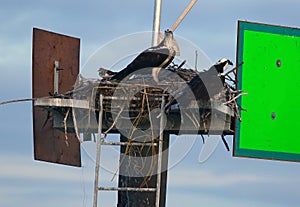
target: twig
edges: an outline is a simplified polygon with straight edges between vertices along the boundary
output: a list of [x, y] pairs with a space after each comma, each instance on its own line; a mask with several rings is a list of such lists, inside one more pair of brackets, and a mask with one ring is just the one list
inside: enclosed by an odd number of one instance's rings
[[229, 151], [230, 151], [229, 145], [228, 144], [226, 140], [225, 141], [225, 136], [223, 135], [221, 135], [222, 140], [228, 152]]
[[[146, 101], [148, 113], [149, 119], [151, 130], [151, 135], [152, 139], [155, 139], [154, 135], [153, 124], [151, 115], [151, 111], [149, 103], [148, 95], [146, 93]], [[144, 88], [145, 93], [146, 91], [146, 89]]]
[[194, 124], [195, 128], [201, 127], [200, 126], [200, 125], [198, 121], [193, 119], [193, 117], [192, 117], [187, 113], [184, 114], [190, 119], [190, 121]]
[[11, 104], [9, 103], [23, 102], [30, 101], [34, 101], [38, 98], [28, 98], [24, 99], [20, 99], [12, 100], [1, 102], [0, 101], [0, 105]]
[[81, 139], [80, 138], [78, 128], [77, 126], [76, 113], [74, 109], [72, 110], [73, 118], [73, 122], [75, 130], [75, 133], [77, 138], [80, 143], [82, 143]]
[[205, 144], [205, 140], [203, 134], [200, 134], [201, 138], [202, 138], [203, 144]]
[[244, 62], [241, 62], [240, 64], [227, 72], [221, 75], [225, 76], [231, 73], [236, 71], [240, 66], [244, 64]]
[[240, 90], [234, 90], [229, 92], [232, 94], [242, 93], [244, 91]]
[[242, 121], [239, 110], [240, 110], [241, 107], [239, 107], [235, 99], [233, 102], [233, 107], [235, 110], [234, 111], [235, 115], [241, 123], [241, 121]]
[[248, 95], [248, 93], [242, 93], [240, 94], [239, 94], [230, 100], [222, 104], [224, 104], [225, 105], [230, 103], [242, 96], [244, 95]]
[[205, 131], [208, 131], [206, 124], [207, 126], [207, 119], [211, 114], [211, 112], [207, 112], [209, 113], [205, 113], [201, 114], [202, 121], [203, 123], [203, 127]]
[[[235, 89], [237, 88], [235, 88], [226, 82], [225, 81], [225, 86], [233, 91], [237, 90]], [[235, 84], [236, 84], [236, 83], [235, 82]]]
[[116, 117], [115, 118], [113, 124], [108, 128], [110, 129], [108, 129], [103, 133], [105, 134], [109, 133], [109, 132], [116, 124], [120, 116], [123, 111], [124, 107], [124, 105], [123, 105], [120, 110]]
[[47, 111], [47, 115], [46, 120], [45, 119], [43, 126], [42, 124], [42, 128], [44, 128], [50, 119], [51, 117], [51, 112], [49, 111]]
[[67, 126], [67, 119], [69, 115], [70, 109], [69, 107], [68, 111], [67, 111], [63, 121], [64, 125], [65, 140], [67, 147], [69, 147], [68, 139]]
[[225, 78], [226, 79], [233, 82], [234, 83], [236, 83], [236, 80], [235, 80], [228, 75], [226, 75]]
[[181, 69], [182, 66], [183, 68], [183, 66], [186, 62], [186, 60], [184, 60], [177, 68], [177, 69]]

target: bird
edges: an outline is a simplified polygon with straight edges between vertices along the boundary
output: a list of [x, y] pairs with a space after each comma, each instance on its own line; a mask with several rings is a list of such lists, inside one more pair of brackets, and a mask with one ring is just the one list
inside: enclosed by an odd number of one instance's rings
[[159, 81], [158, 75], [161, 69], [166, 68], [173, 60], [179, 50], [177, 43], [173, 36], [173, 32], [167, 29], [164, 34], [164, 39], [156, 46], [151, 47], [147, 49], [142, 52], [129, 64], [122, 70], [116, 74], [112, 76], [109, 80], [113, 80], [120, 81], [127, 77], [128, 79], [130, 74], [134, 75], [134, 73], [138, 73], [139, 69], [150, 69], [152, 70], [151, 74], [155, 82], [158, 83]]
[[210, 68], [211, 70], [215, 69], [218, 73], [218, 75], [220, 78], [223, 84], [224, 84], [225, 80], [224, 72], [226, 71], [229, 66], [233, 66], [233, 64], [229, 59], [223, 58], [218, 61], [217, 61], [215, 65], [214, 65]]
[[[207, 70], [202, 72], [198, 72], [193, 78], [189, 80], [184, 88], [180, 88], [171, 93], [172, 97], [165, 107], [166, 110], [170, 109], [171, 105], [176, 104], [176, 102], [180, 102], [183, 100], [187, 100], [191, 98], [196, 100], [201, 103], [205, 105], [210, 105], [210, 99], [216, 95], [221, 93], [224, 88], [225, 79], [224, 75], [224, 71], [231, 65], [233, 65], [229, 59], [223, 58], [219, 60]], [[192, 91], [194, 97], [184, 97], [190, 92], [188, 91]]]
[[98, 73], [101, 78], [104, 79], [108, 79], [112, 77], [112, 76], [116, 74], [117, 73], [112, 71], [101, 67], [101, 68], [98, 69]]
[[195, 76], [189, 81], [188, 85], [189, 87], [193, 92], [195, 96], [196, 100], [208, 100], [221, 92], [224, 86], [225, 80], [224, 72], [229, 66], [234, 64], [228, 59], [224, 58], [222, 58], [213, 65], [206, 71], [198, 73], [199, 74]]
[[226, 58], [223, 58], [221, 59], [214, 64], [210, 69], [215, 68], [216, 71], [221, 74], [221, 73], [225, 73], [224, 72], [228, 67], [233, 65], [233, 64], [230, 60]]

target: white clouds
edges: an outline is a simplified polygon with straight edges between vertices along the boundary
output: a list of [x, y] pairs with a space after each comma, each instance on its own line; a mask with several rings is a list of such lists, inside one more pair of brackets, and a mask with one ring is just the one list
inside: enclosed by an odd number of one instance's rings
[[221, 172], [217, 173], [213, 171], [206, 170], [200, 169], [188, 169], [186, 170], [182, 169], [171, 174], [171, 178], [172, 180], [169, 185], [179, 187], [201, 187], [205, 188], [206, 187], [210, 188], [219, 187], [226, 187], [230, 186], [246, 184], [251, 183], [251, 184], [258, 183], [268, 183], [274, 181], [266, 176], [258, 175], [251, 173], [239, 173]]
[[[206, 165], [201, 165], [201, 167], [197, 168], [189, 166], [173, 169], [169, 172], [168, 189], [168, 204], [172, 206], [181, 206], [184, 204], [187, 206], [193, 206], [198, 203], [204, 206], [244, 206], [262, 206], [266, 207], [293, 206], [298, 206], [299, 199], [298, 196], [298, 187], [300, 184], [300, 180], [293, 176], [285, 176], [267, 171], [264, 172], [259, 165], [250, 169], [245, 169], [241, 166], [233, 166], [232, 163], [225, 163], [230, 166], [220, 168], [219, 171], [213, 170]], [[217, 166], [220, 162], [220, 161], [213, 163]], [[241, 168], [237, 173], [235, 168]]]
[[45, 206], [49, 207], [54, 206], [65, 206], [65, 204], [73, 206], [82, 206], [84, 194], [82, 188], [83, 184], [82, 171], [80, 169], [33, 161], [31, 156], [17, 153], [17, 149], [14, 149], [16, 154], [5, 154], [1, 153], [0, 158], [0, 163], [1, 167], [0, 174], [0, 206], [13, 207], [23, 205], [35, 207], [41, 206]]
[[[30, 157], [24, 157], [20, 154], [12, 155], [1, 154], [0, 157], [0, 165], [4, 167], [0, 171], [0, 179], [11, 180], [25, 180], [29, 182], [43, 181], [52, 182], [67, 182], [71, 183], [94, 182], [94, 163], [87, 157], [83, 158], [84, 166], [80, 168], [74, 167], [70, 167], [63, 165], [54, 164], [45, 162], [35, 161]], [[110, 181], [113, 175], [110, 173], [106, 173], [105, 170], [101, 169], [101, 178], [103, 181], [107, 181], [106, 184], [110, 183], [115, 184]]]
[[[93, 198], [94, 166], [90, 160], [85, 160], [84, 168], [78, 168], [70, 167], [43, 162], [33, 161], [32, 156], [17, 154], [2, 154], [0, 156], [0, 163], [1, 167], [0, 174], [0, 206], [13, 207], [22, 205], [34, 207], [47, 206], [45, 207], [62, 206], [91, 206]], [[100, 199], [102, 206], [113, 206], [116, 202], [116, 192], [110, 192], [103, 197], [103, 194], [99, 194]], [[102, 169], [100, 176], [100, 184], [106, 186], [116, 186], [116, 183], [109, 182], [112, 176], [113, 175], [105, 173]]]
[[14, 180], [15, 179], [38, 180], [46, 180], [70, 182], [78, 182], [80, 174], [80, 169], [44, 163], [29, 160], [23, 158], [19, 156], [11, 156], [1, 155], [0, 162], [3, 167], [0, 172], [0, 178], [10, 179]]

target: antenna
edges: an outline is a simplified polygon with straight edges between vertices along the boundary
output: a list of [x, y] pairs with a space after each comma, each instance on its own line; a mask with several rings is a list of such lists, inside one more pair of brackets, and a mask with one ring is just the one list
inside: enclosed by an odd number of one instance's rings
[[196, 50], [195, 53], [195, 71], [197, 71], [198, 59], [198, 50]]

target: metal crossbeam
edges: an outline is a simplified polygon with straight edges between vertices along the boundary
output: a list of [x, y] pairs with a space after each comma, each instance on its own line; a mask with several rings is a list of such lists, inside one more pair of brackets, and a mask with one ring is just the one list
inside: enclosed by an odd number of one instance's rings
[[103, 191], [129, 191], [144, 192], [155, 192], [156, 190], [156, 188], [141, 188], [125, 187], [98, 187], [98, 190]]
[[102, 142], [101, 145], [107, 145], [122, 146], [128, 146], [126, 145], [135, 146], [157, 146], [157, 143], [140, 143], [132, 142], [134, 143], [130, 142]]
[[160, 196], [161, 180], [162, 162], [163, 145], [163, 141], [164, 135], [163, 137], [164, 126], [163, 128], [164, 120], [164, 113], [165, 99], [166, 98], [162, 97], [161, 108], [161, 114], [162, 114], [160, 118], [160, 132], [158, 148], [158, 154], [157, 171], [157, 178], [156, 185], [157, 183], [156, 190], [156, 201], [155, 206], [158, 207], [160, 206]]

